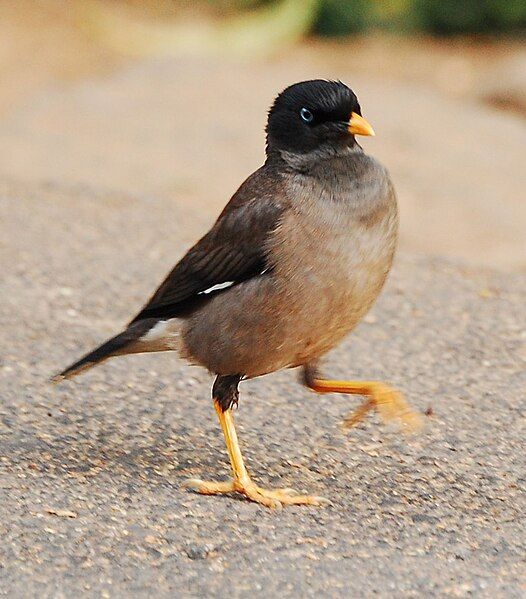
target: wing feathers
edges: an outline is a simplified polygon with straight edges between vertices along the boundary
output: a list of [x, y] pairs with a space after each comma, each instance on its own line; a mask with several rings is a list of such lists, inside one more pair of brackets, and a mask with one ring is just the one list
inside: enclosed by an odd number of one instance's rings
[[160, 318], [178, 317], [203, 301], [203, 296], [209, 299], [216, 293], [224, 291], [226, 287], [203, 294], [211, 288], [229, 282], [234, 285], [259, 274], [267, 268], [266, 259], [268, 237], [278, 224], [286, 202], [281, 176], [273, 167], [265, 165], [248, 178], [232, 198], [212, 228], [178, 263], [141, 311], [131, 323], [153, 316]]

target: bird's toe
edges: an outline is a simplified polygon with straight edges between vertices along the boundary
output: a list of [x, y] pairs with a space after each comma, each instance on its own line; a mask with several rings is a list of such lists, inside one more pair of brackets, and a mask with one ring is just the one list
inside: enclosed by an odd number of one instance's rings
[[197, 478], [193, 478], [186, 481], [183, 486], [201, 494], [206, 494], [210, 495], [217, 494], [231, 493], [236, 490], [232, 481], [222, 481], [218, 482], [212, 481], [204, 481]]

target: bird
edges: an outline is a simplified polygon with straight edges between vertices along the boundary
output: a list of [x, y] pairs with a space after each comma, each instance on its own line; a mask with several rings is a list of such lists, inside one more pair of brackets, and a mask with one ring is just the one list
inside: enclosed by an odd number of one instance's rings
[[292, 84], [278, 95], [267, 113], [265, 163], [241, 184], [208, 232], [190, 248], [124, 330], [77, 361], [51, 379], [55, 382], [70, 378], [113, 357], [146, 352], [173, 351], [192, 364], [202, 366], [215, 376], [211, 395], [224, 437], [233, 479], [219, 482], [191, 479], [186, 486], [203, 495], [239, 494], [270, 509], [287, 505], [321, 505], [327, 500], [316, 495], [299, 494], [290, 489], [266, 489], [254, 483], [243, 460], [232, 410], [238, 406], [240, 382], [288, 368], [300, 368], [302, 382], [313, 392], [361, 395], [367, 399], [343, 423], [353, 427], [373, 408], [386, 420], [395, 419], [406, 431], [418, 428], [420, 419], [399, 391], [380, 381], [329, 380], [320, 374], [320, 360], [352, 331], [375, 302], [390, 271], [398, 239], [398, 206], [393, 184], [386, 168], [365, 152], [355, 137], [375, 135], [371, 124], [363, 117], [357, 95], [342, 81], [315, 79]]

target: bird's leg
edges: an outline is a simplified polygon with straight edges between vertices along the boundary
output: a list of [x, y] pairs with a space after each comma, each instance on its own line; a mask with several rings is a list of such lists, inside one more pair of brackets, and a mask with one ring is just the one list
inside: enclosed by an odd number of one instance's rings
[[367, 397], [366, 401], [344, 420], [344, 426], [349, 428], [361, 422], [369, 411], [376, 409], [385, 422], [394, 420], [399, 422], [407, 432], [413, 432], [421, 428], [421, 417], [413, 411], [401, 393], [395, 389], [382, 382], [368, 381], [352, 381], [330, 380], [319, 378], [315, 367], [309, 365], [304, 367], [304, 383], [311, 389], [319, 393], [339, 393], [363, 395]]
[[[194, 479], [188, 481], [187, 485], [202, 494], [220, 494], [237, 492], [242, 494], [253, 501], [269, 507], [280, 507], [284, 505], [297, 505], [301, 504], [314, 505], [319, 505], [327, 501], [320, 497], [304, 495], [296, 495], [292, 489], [267, 490], [257, 486], [250, 477], [244, 463], [239, 444], [232, 411], [232, 405], [237, 403], [238, 394], [237, 387], [240, 377], [218, 377], [214, 385], [214, 404], [224, 436], [233, 474], [233, 480], [229, 482], [211, 482]], [[226, 389], [228, 394], [223, 393]]]

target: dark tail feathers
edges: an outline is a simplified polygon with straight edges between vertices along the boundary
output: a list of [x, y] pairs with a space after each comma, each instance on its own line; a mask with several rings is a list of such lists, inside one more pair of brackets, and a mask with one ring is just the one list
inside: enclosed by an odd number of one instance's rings
[[138, 347], [137, 341], [158, 321], [155, 319], [147, 319], [149, 320], [139, 321], [130, 326], [126, 330], [110, 339], [94, 350], [90, 352], [58, 374], [51, 378], [51, 382], [57, 383], [63, 380], [71, 378], [82, 372], [87, 370], [111, 357], [142, 351]]

